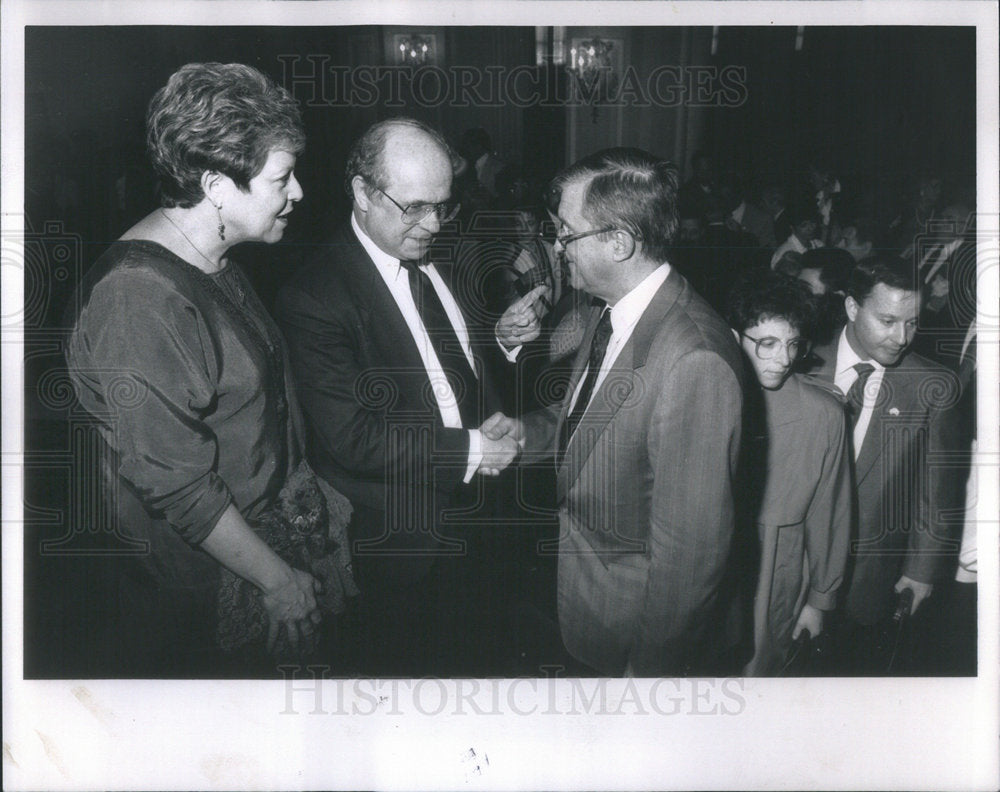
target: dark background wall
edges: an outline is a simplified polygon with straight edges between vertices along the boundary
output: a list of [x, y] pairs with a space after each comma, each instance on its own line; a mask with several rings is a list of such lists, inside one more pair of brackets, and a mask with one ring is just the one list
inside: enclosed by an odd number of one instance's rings
[[[297, 170], [307, 195], [289, 235], [313, 235], [346, 207], [340, 178], [350, 142], [373, 120], [403, 113], [423, 118], [455, 141], [465, 128], [482, 125], [491, 131], [499, 154], [547, 175], [572, 158], [606, 145], [641, 145], [690, 168], [689, 155], [700, 146], [714, 151], [722, 164], [757, 175], [788, 174], [819, 157], [864, 190], [878, 189], [885, 204], [917, 170], [933, 169], [945, 177], [946, 191], [972, 179], [975, 163], [975, 29], [898, 27], [806, 28], [802, 51], [795, 51], [795, 28], [719, 28], [717, 54], [710, 54], [711, 28], [567, 28], [567, 36], [599, 35], [621, 41], [623, 59], [642, 78], [663, 64], [746, 68], [745, 96], [739, 105], [714, 107], [626, 103], [594, 113], [587, 107], [525, 105], [509, 100], [494, 104], [440, 102], [429, 106], [404, 93], [401, 106], [388, 107], [384, 100], [363, 106], [337, 96], [333, 80], [314, 76], [331, 67], [351, 68], [385, 63], [384, 27], [254, 28], [161, 27], [29, 28], [26, 33], [26, 212], [34, 228], [55, 220], [82, 237], [88, 258], [154, 205], [143, 150], [143, 115], [150, 96], [180, 64], [198, 60], [246, 61], [290, 86], [302, 102], [310, 142]], [[436, 28], [445, 44], [442, 66], [474, 69], [535, 67], [534, 27], [485, 28]], [[128, 173], [128, 196], [115, 195], [115, 180]]]

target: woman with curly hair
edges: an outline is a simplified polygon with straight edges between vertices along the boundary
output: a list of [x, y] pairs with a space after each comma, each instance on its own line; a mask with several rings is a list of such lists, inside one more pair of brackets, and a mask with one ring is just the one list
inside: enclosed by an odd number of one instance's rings
[[116, 530], [137, 553], [122, 564], [115, 653], [119, 675], [182, 675], [219, 673], [234, 660], [220, 651], [244, 648], [241, 657], [263, 658], [263, 644], [293, 656], [314, 647], [323, 610], [331, 610], [344, 589], [328, 564], [332, 550], [326, 505], [313, 478], [301, 469], [300, 423], [281, 336], [229, 252], [241, 242], [278, 243], [303, 192], [293, 170], [305, 143], [298, 105], [285, 89], [246, 65], [208, 63], [183, 65], [152, 98], [147, 115], [147, 146], [160, 186], [161, 206], [130, 228], [100, 257], [80, 287], [66, 358], [81, 406], [93, 417], [103, 442], [102, 469]]

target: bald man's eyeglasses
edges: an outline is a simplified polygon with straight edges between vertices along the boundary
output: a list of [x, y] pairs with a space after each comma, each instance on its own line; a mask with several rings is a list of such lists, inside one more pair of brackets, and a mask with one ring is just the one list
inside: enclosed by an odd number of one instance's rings
[[436, 203], [419, 203], [403, 206], [382, 189], [376, 186], [374, 187], [393, 203], [401, 212], [402, 222], [407, 225], [414, 225], [422, 221], [432, 213], [435, 213], [439, 223], [443, 224], [448, 222], [456, 216], [460, 208], [460, 203], [451, 201]]

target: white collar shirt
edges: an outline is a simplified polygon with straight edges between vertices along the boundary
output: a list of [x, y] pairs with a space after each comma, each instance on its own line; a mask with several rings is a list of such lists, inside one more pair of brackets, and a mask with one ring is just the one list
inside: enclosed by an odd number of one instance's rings
[[[458, 403], [450, 383], [445, 374], [411, 293], [408, 273], [401, 265], [399, 259], [384, 252], [363, 231], [352, 213], [351, 222], [352, 229], [388, 288], [401, 313], [415, 343], [431, 383], [431, 390], [438, 405], [444, 426], [448, 428], [463, 428]], [[472, 369], [476, 373], [467, 326], [459, 308], [441, 276], [431, 262], [419, 268], [426, 273], [440, 300]], [[481, 438], [478, 431], [470, 431], [470, 460], [465, 481], [470, 479], [481, 458]], [[464, 427], [471, 430], [478, 428]]]
[[[635, 327], [655, 295], [670, 273], [670, 264], [663, 263], [609, 309], [612, 332], [605, 355], [591, 394], [591, 402], [598, 391], [633, 332]], [[585, 368], [574, 391], [568, 411], [572, 412], [583, 386], [587, 372]]]
[[854, 351], [846, 337], [846, 326], [839, 337], [834, 383], [845, 396], [859, 376], [854, 366], [863, 362], [872, 365], [874, 369], [870, 375], [864, 389], [862, 409], [853, 432], [853, 447], [855, 460], [858, 457], [869, 425], [881, 386], [885, 367], [873, 359], [864, 360]]

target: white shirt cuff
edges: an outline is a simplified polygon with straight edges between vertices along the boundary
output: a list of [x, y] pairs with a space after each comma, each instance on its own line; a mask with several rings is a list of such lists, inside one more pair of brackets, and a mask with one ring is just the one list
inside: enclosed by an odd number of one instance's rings
[[524, 345], [517, 346], [510, 350], [508, 350], [495, 334], [495, 340], [508, 362], [516, 362], [517, 357]]
[[481, 432], [477, 429], [469, 430], [470, 441], [469, 448], [469, 461], [464, 479], [464, 483], [469, 483], [481, 464], [482, 458], [482, 439]]

